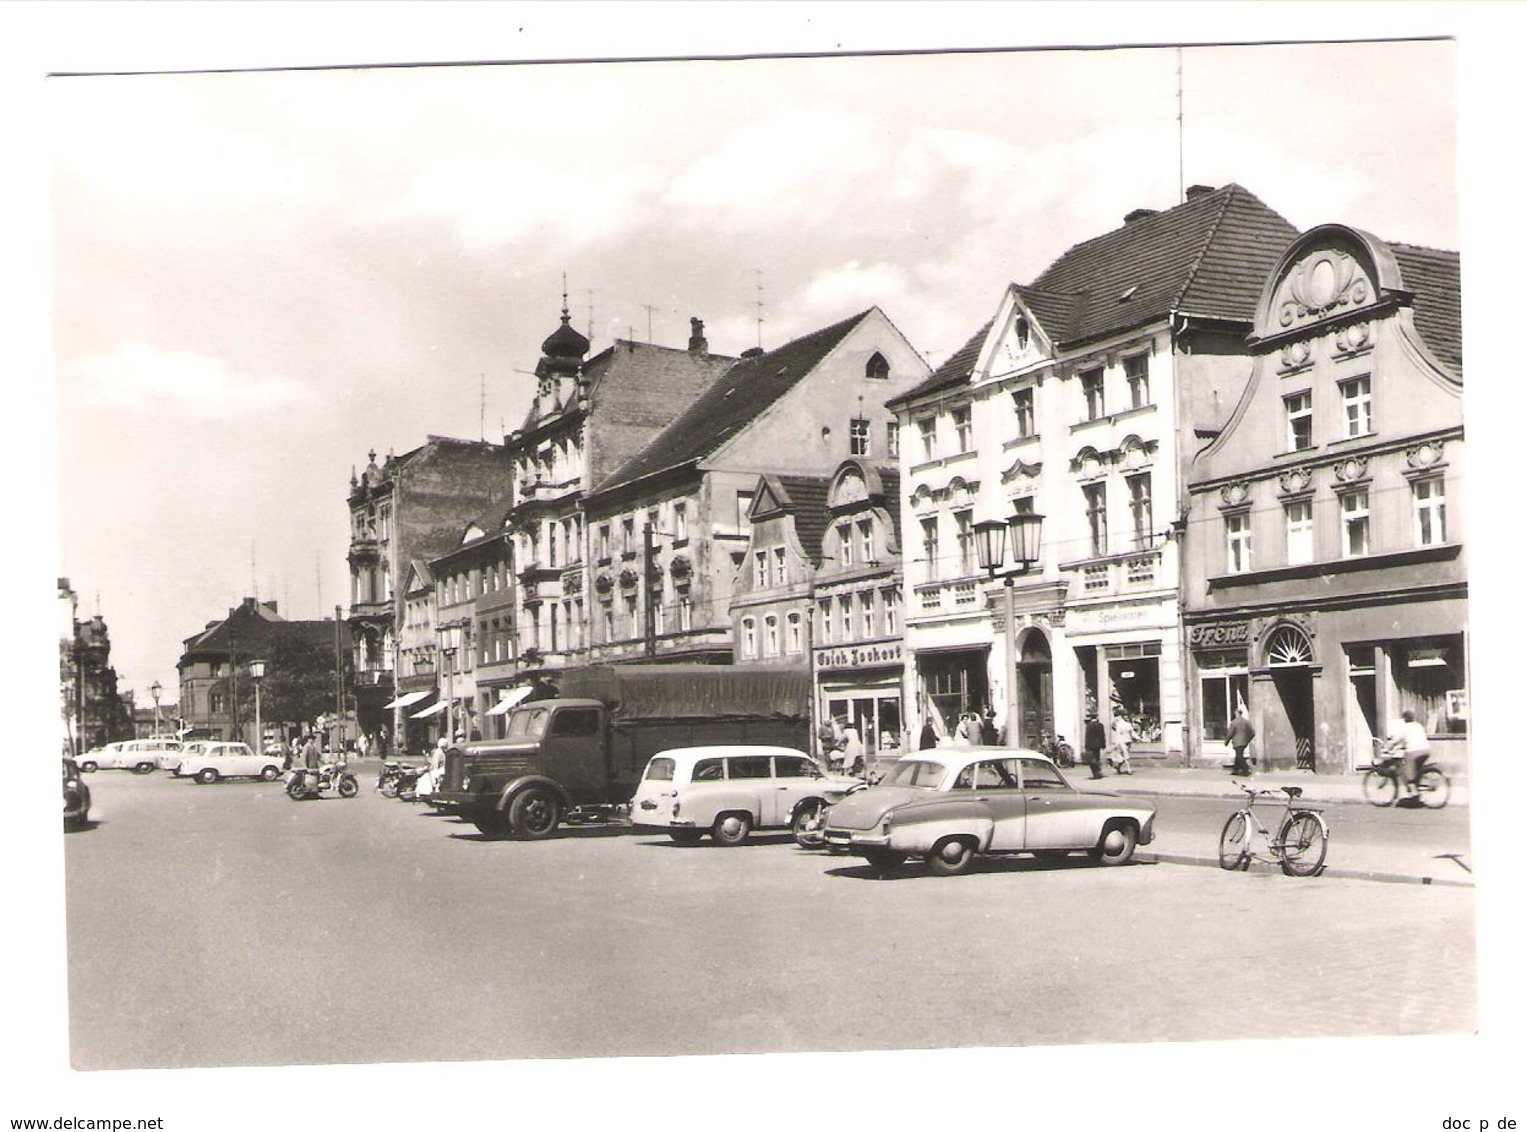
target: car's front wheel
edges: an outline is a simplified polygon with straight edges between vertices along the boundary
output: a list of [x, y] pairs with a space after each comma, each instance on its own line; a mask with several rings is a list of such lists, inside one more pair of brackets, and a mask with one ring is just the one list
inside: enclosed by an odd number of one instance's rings
[[1132, 858], [1139, 837], [1133, 823], [1120, 822], [1112, 825], [1104, 831], [1097, 845], [1089, 851], [1090, 856], [1099, 863], [1106, 866], [1116, 866], [1125, 864]]
[[280, 775], [280, 769], [273, 765], [268, 765], [262, 769], [260, 776], [262, 780], [267, 782], [276, 780]]
[[219, 777], [218, 771], [211, 767], [207, 767], [198, 771], [195, 776], [195, 781], [201, 784], [211, 784], [216, 782]]
[[926, 862], [931, 870], [942, 875], [958, 875], [969, 870], [975, 859], [975, 844], [967, 838], [945, 838], [925, 858]]
[[743, 843], [751, 832], [752, 824], [750, 816], [743, 813], [729, 813], [717, 817], [711, 833], [718, 843], [731, 846]]
[[79, 764], [79, 768], [82, 773], [94, 773], [98, 768], [98, 764], [92, 761], [86, 761]]
[[800, 847], [810, 849], [820, 848], [824, 842], [824, 824], [826, 805], [820, 801], [804, 803], [796, 813], [792, 825], [792, 831], [795, 841]]

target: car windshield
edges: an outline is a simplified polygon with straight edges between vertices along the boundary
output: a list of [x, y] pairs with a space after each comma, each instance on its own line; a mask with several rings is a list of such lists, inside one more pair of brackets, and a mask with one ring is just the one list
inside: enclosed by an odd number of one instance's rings
[[658, 757], [652, 759], [647, 768], [645, 778], [649, 781], [672, 781], [675, 768], [675, 760], [667, 757]]
[[904, 759], [896, 764], [881, 781], [882, 785], [912, 786], [936, 790], [948, 769], [942, 763], [929, 760], [919, 759], [908, 760]]

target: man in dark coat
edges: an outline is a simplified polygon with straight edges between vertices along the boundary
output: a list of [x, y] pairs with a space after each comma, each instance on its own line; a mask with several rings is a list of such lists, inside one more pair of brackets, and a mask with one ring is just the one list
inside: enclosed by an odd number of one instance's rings
[[1094, 712], [1089, 714], [1085, 724], [1083, 736], [1084, 760], [1089, 766], [1092, 779], [1100, 779], [1104, 777], [1101, 771], [1101, 762], [1102, 752], [1107, 744], [1106, 730]]
[[1230, 725], [1227, 741], [1234, 751], [1234, 759], [1231, 774], [1241, 776], [1249, 776], [1252, 772], [1245, 752], [1257, 733], [1242, 709]]

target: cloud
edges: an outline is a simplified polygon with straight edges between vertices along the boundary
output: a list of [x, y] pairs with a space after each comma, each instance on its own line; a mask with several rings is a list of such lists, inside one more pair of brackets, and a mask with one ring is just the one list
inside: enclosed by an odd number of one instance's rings
[[222, 360], [190, 351], [164, 352], [140, 343], [128, 343], [113, 352], [85, 356], [68, 367], [67, 375], [81, 386], [80, 395], [90, 403], [157, 416], [176, 415], [205, 420], [258, 416], [293, 407], [311, 399], [311, 392], [298, 380], [279, 376], [249, 377], [232, 372]]

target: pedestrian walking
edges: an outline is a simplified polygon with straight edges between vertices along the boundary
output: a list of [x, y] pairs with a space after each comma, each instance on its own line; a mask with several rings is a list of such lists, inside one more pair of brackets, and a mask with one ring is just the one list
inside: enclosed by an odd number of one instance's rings
[[850, 725], [844, 727], [844, 737], [842, 751], [842, 773], [853, 775], [862, 773], [865, 763], [865, 753], [863, 744], [859, 737], [857, 727]]
[[1256, 736], [1256, 731], [1247, 717], [1246, 710], [1243, 708], [1238, 711], [1236, 718], [1231, 723], [1227, 737], [1227, 743], [1234, 752], [1234, 760], [1230, 774], [1241, 776], [1250, 776], [1252, 772], [1246, 753], [1247, 749]]
[[932, 723], [931, 719], [926, 719], [919, 735], [919, 749], [924, 750], [936, 748], [938, 743], [938, 734]]
[[1104, 778], [1101, 768], [1102, 752], [1107, 743], [1107, 735], [1104, 727], [1095, 712], [1089, 712], [1084, 728], [1083, 741], [1084, 760], [1090, 768], [1092, 780]]
[[981, 741], [984, 746], [998, 746], [999, 737], [995, 721], [995, 713], [993, 709], [988, 707], [981, 725]]
[[956, 728], [956, 738], [960, 743], [968, 745], [979, 741], [980, 734], [979, 723], [975, 722], [974, 714], [969, 712], [962, 712]]
[[1122, 713], [1114, 717], [1112, 724], [1113, 751], [1109, 761], [1115, 772], [1121, 775], [1132, 775], [1133, 771], [1130, 765], [1130, 748], [1133, 738], [1133, 728], [1131, 723]]

